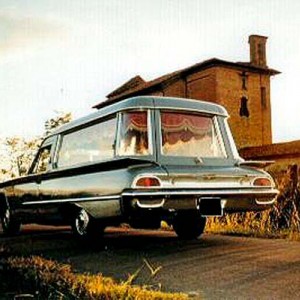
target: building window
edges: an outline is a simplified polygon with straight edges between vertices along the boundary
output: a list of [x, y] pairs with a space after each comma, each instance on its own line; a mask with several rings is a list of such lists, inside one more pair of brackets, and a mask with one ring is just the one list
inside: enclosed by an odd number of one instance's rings
[[266, 109], [267, 107], [266, 93], [266, 89], [265, 87], [261, 87], [261, 105], [263, 109]]
[[249, 117], [250, 113], [249, 115], [248, 105], [247, 104], [248, 100], [247, 98], [243, 96], [241, 99], [240, 114], [241, 117]]
[[243, 90], [247, 90], [247, 84], [248, 76], [244, 70], [240, 75], [242, 80], [242, 88]]

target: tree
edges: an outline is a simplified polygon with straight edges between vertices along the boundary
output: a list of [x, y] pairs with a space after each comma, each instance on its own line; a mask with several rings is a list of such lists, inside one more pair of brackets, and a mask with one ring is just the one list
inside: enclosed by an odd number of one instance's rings
[[71, 113], [55, 112], [56, 116], [46, 121], [44, 127], [45, 131], [40, 137], [36, 137], [31, 139], [26, 139], [23, 137], [9, 137], [4, 140], [5, 141], [1, 141], [0, 162], [0, 181], [6, 180], [15, 177], [19, 175], [23, 175], [27, 172], [44, 137], [50, 134], [53, 130], [62, 125], [71, 121], [72, 117]]
[[72, 120], [72, 115], [71, 113], [67, 113], [56, 111], [56, 113], [57, 115], [53, 118], [50, 119], [45, 122], [45, 136], [49, 135], [52, 131], [60, 126], [69, 122]]
[[8, 163], [9, 167], [6, 170], [5, 174], [7, 179], [16, 177], [19, 175], [24, 175], [29, 168], [30, 165], [41, 142], [41, 138], [36, 138], [28, 140], [22, 137], [9, 137], [11, 138], [6, 138], [5, 143]]

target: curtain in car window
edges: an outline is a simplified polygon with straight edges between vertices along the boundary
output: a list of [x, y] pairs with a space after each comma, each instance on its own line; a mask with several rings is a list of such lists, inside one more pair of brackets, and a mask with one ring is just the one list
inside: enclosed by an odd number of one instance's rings
[[180, 140], [186, 142], [192, 138], [199, 139], [203, 137], [204, 135], [211, 134], [212, 128], [212, 119], [204, 116], [185, 114], [179, 113], [161, 112], [161, 120], [163, 132], [163, 143], [167, 142], [170, 144], [175, 144]]
[[121, 114], [120, 119], [119, 140], [119, 144], [117, 148], [117, 155], [122, 156], [139, 156], [152, 154], [152, 150], [149, 144], [148, 116], [147, 111], [141, 111], [139, 112], [125, 112]]
[[123, 115], [123, 120], [126, 130], [125, 128], [126, 131], [133, 130], [143, 131], [143, 132], [147, 131], [147, 113], [145, 112], [127, 112], [127, 113]]

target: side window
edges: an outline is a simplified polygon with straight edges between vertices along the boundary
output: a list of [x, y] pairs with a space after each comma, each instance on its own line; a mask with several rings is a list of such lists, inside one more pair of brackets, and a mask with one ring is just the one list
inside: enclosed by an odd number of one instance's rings
[[120, 115], [119, 133], [118, 140], [117, 151], [117, 155], [122, 156], [133, 156], [131, 155], [142, 156], [152, 154], [152, 149], [150, 136], [150, 133], [148, 129], [148, 111], [132, 111], [130, 112], [125, 112]]
[[114, 150], [116, 126], [116, 117], [90, 126], [64, 135], [62, 137], [62, 141], [58, 156], [58, 167], [66, 167], [80, 164], [93, 162], [110, 159], [114, 157]]
[[32, 172], [36, 174], [45, 172], [49, 170], [51, 162], [51, 145], [49, 145], [49, 146], [41, 148], [38, 153], [38, 157], [35, 164], [33, 169]]
[[243, 96], [241, 99], [240, 114], [241, 117], [246, 117], [248, 118], [250, 114], [249, 115], [248, 104], [248, 100], [247, 98]]

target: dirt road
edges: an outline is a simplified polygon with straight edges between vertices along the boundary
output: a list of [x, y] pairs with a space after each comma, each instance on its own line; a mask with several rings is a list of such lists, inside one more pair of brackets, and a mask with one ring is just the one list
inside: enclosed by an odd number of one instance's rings
[[[88, 246], [80, 245], [66, 228], [55, 230], [48, 228], [42, 230], [38, 227], [30, 227], [26, 226], [23, 231], [22, 235], [14, 238], [5, 238], [0, 234], [0, 245], [11, 248], [13, 252], [21, 252], [29, 254], [41, 254], [45, 257], [57, 259], [63, 262], [70, 262], [77, 271], [94, 273], [99, 272], [120, 280], [127, 280], [128, 274], [132, 274], [142, 267], [136, 282], [156, 285], [161, 284], [163, 290], [185, 292], [197, 298], [212, 299], [300, 299], [300, 242], [293, 242], [282, 240], [274, 240], [234, 237], [204, 234], [201, 239], [194, 241], [179, 241], [173, 232], [153, 231], [143, 231], [123, 229], [108, 229], [102, 244], [95, 246]], [[150, 276], [150, 268], [145, 265], [150, 264], [153, 270], [161, 267], [154, 278]]]

